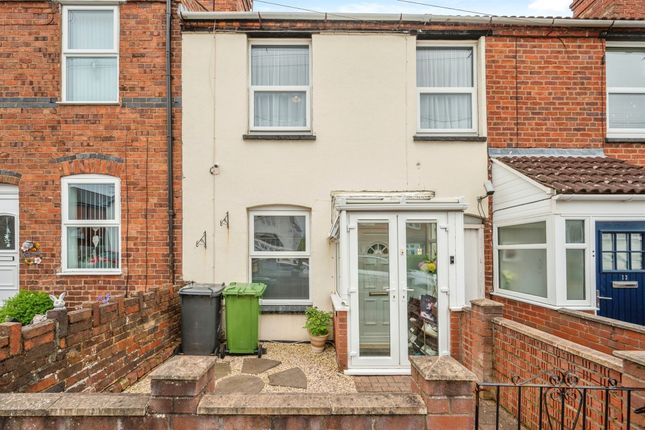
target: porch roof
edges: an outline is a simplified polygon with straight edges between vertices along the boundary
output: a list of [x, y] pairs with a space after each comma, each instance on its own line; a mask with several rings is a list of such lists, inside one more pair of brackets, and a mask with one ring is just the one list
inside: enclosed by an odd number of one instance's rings
[[606, 157], [534, 156], [508, 156], [494, 158], [543, 186], [554, 190], [556, 194], [645, 194], [645, 168], [631, 164], [623, 160]]

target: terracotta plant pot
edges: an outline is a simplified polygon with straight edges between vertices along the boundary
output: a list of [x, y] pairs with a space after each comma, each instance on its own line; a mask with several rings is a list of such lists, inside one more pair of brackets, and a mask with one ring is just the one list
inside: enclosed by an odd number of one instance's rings
[[320, 336], [314, 336], [310, 334], [309, 334], [311, 346], [314, 353], [321, 353], [324, 351], [326, 342], [328, 338], [329, 334], [324, 335]]

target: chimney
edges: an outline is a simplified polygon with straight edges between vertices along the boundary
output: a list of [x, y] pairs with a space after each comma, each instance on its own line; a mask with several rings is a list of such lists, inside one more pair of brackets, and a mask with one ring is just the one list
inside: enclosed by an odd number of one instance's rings
[[614, 19], [645, 19], [645, 0], [573, 0], [570, 6], [574, 18], [591, 18]]

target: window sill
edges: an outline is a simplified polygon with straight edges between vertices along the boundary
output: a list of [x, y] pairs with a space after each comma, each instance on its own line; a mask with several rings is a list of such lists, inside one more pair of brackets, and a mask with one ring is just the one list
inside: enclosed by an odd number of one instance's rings
[[242, 135], [244, 140], [264, 140], [287, 141], [312, 141], [316, 140], [316, 135], [309, 133], [298, 133], [300, 134], [292, 133], [250, 133]]
[[122, 271], [84, 271], [83, 272], [79, 271], [68, 272], [66, 271], [56, 273], [57, 276], [117, 276], [122, 275]]
[[616, 136], [612, 137], [606, 137], [605, 140], [606, 143], [645, 143], [645, 136], [641, 137], [621, 137]]
[[95, 102], [84, 102], [64, 101], [57, 101], [56, 104], [58, 105], [81, 106], [119, 106], [122, 104], [121, 103], [117, 101]]
[[484, 136], [465, 136], [443, 135], [433, 135], [417, 134], [413, 136], [413, 140], [417, 142], [421, 141], [442, 142], [486, 142], [488, 137]]
[[306, 310], [311, 305], [270, 305], [263, 304], [261, 307], [261, 314], [304, 314]]
[[559, 307], [551, 304], [545, 301], [541, 301], [538, 296], [534, 296], [539, 299], [533, 299], [525, 297], [521, 297], [521, 296], [510, 293], [503, 292], [499, 290], [492, 291], [490, 294], [494, 296], [498, 296], [506, 299], [513, 300], [534, 305], [540, 306], [551, 309], [558, 309]]

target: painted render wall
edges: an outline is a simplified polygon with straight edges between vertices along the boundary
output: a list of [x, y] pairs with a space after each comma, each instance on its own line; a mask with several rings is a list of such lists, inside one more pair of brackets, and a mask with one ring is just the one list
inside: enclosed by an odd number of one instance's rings
[[[433, 190], [438, 197], [464, 197], [469, 206], [466, 213], [477, 214], [476, 197], [482, 193], [487, 174], [486, 143], [434, 142], [413, 142], [416, 126], [416, 38], [399, 34], [356, 34], [326, 33], [312, 36], [312, 126], [316, 141], [244, 141], [242, 135], [248, 132], [248, 42], [245, 33], [183, 33], [183, 135], [184, 279], [203, 282], [245, 281], [249, 279], [248, 242], [248, 208], [260, 206], [299, 206], [311, 209], [311, 298], [314, 304], [330, 310], [329, 296], [335, 289], [336, 253], [328, 238], [332, 221], [331, 192], [338, 190], [402, 191], [407, 190]], [[302, 315], [265, 315], [261, 322], [261, 339], [305, 339]], [[208, 248], [194, 246], [205, 230]], [[228, 211], [231, 227], [219, 226]], [[219, 167], [219, 173], [212, 176], [208, 170], [216, 163]]]

